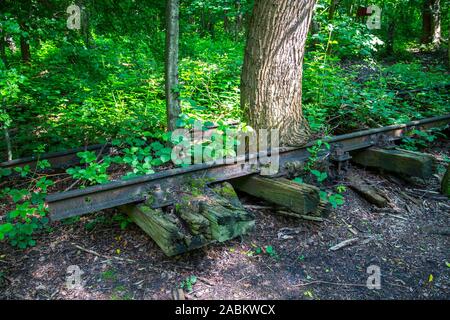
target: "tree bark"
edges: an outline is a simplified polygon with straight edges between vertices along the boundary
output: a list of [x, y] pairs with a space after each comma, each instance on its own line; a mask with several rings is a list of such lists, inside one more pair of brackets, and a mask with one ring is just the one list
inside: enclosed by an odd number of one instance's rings
[[394, 48], [395, 30], [395, 22], [392, 17], [391, 20], [389, 23], [387, 33], [387, 39], [386, 54], [390, 56], [394, 54]]
[[331, 21], [334, 19], [334, 15], [336, 11], [339, 0], [330, 0], [330, 6], [328, 14], [328, 20]]
[[0, 32], [0, 56], [6, 68], [8, 64], [7, 62], [6, 49], [6, 44], [5, 35], [4, 37], [1, 31]]
[[179, 42], [179, 0], [167, 0], [167, 10], [166, 42], [165, 81], [166, 101], [168, 130], [173, 132], [176, 128], [176, 122], [181, 111], [178, 88], [179, 83], [178, 76], [178, 64]]
[[440, 0], [435, 0], [433, 1], [432, 12], [432, 42], [437, 45], [439, 45], [441, 41], [441, 11]]
[[441, 25], [440, 4], [440, 0], [424, 0], [423, 4], [422, 13], [422, 36], [421, 43], [428, 44], [432, 43], [437, 45], [440, 44], [441, 38]]
[[294, 146], [303, 145], [307, 140], [310, 132], [307, 124], [303, 116], [301, 100], [302, 96], [302, 67], [306, 40], [313, 11], [315, 0], [294, 1], [290, 0], [256, 0], [250, 22], [241, 81], [241, 105], [247, 116], [249, 125], [256, 129], [279, 129], [280, 144], [284, 146]]
[[81, 9], [81, 34], [83, 39], [84, 45], [85, 43], [86, 48], [91, 48], [92, 41], [92, 36], [90, 30], [90, 17], [89, 12], [86, 8], [84, 0], [78, 0], [77, 4]]
[[7, 154], [7, 161], [9, 161], [13, 160], [12, 148], [11, 141], [9, 134], [8, 128], [5, 125], [3, 128], [4, 136], [6, 144]]
[[237, 41], [240, 33], [242, 31], [242, 27], [244, 16], [242, 9], [241, 2], [238, 0], [235, 3], [237, 14], [235, 21], [235, 31], [234, 29], [235, 35], [235, 41]]
[[[22, 61], [25, 63], [29, 63], [31, 60], [31, 54], [29, 41], [26, 39], [30, 37], [25, 38], [22, 34], [22, 36], [20, 36], [20, 44]], [[22, 24], [21, 22], [20, 27], [23, 32], [27, 32], [28, 30], [27, 26], [23, 23]]]

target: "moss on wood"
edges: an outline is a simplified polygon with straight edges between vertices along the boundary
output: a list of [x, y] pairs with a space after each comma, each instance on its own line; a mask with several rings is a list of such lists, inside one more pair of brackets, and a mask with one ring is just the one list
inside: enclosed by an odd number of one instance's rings
[[147, 204], [126, 206], [122, 208], [129, 214], [133, 221], [149, 235], [168, 256], [174, 256], [203, 246], [215, 241], [222, 242], [250, 232], [255, 226], [254, 215], [244, 210], [232, 186], [228, 183], [223, 183], [210, 188], [204, 187], [201, 195], [195, 194], [187, 195], [180, 193], [178, 201], [173, 209], [165, 212], [161, 209], [153, 209]]
[[299, 184], [283, 178], [272, 179], [258, 176], [251, 176], [238, 179], [232, 183], [236, 188], [253, 196], [261, 198], [269, 202], [285, 207], [294, 212], [304, 215], [312, 214], [317, 210], [320, 200], [319, 190], [317, 187], [305, 184]]

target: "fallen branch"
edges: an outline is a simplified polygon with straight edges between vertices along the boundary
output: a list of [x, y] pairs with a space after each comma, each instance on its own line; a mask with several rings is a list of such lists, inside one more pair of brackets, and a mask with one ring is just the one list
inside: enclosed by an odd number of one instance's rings
[[135, 263], [136, 261], [131, 259], [127, 259], [119, 257], [113, 257], [101, 254], [98, 253], [92, 250], [84, 248], [74, 243], [71, 244], [76, 247], [78, 249], [87, 253], [89, 253], [99, 257], [104, 258], [109, 260], [114, 259], [121, 261], [123, 261]]
[[360, 239], [358, 238], [353, 238], [341, 242], [336, 245], [331, 247], [329, 250], [334, 251], [336, 251], [347, 246], [349, 246], [355, 243]]
[[300, 215], [295, 213], [284, 211], [277, 211], [277, 213], [283, 215], [296, 218], [300, 218], [305, 220], [317, 222], [323, 222], [324, 220], [323, 218], [319, 217], [312, 216], [306, 215]]
[[406, 221], [408, 221], [408, 219], [404, 217], [397, 215], [389, 213], [384, 213], [387, 215], [394, 218]]
[[307, 286], [315, 284], [324, 284], [340, 286], [344, 286], [361, 287], [367, 287], [367, 285], [365, 284], [344, 283], [339, 283], [324, 281], [316, 280], [318, 281], [314, 281], [307, 283], [301, 283], [293, 286], [296, 287], [300, 287]]
[[[323, 284], [339, 286], [356, 287], [363, 287], [367, 288], [367, 284], [344, 283], [334, 282], [324, 281], [318, 280], [317, 281], [313, 281], [308, 283], [302, 283], [292, 286], [295, 287], [302, 287], [311, 285], [316, 284]], [[388, 284], [388, 285], [393, 286], [405, 288], [409, 288], [406, 286], [397, 284], [389, 283]]]

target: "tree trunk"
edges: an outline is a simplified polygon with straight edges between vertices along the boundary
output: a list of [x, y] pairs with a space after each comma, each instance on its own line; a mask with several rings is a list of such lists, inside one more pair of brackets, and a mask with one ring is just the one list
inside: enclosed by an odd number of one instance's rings
[[179, 99], [178, 84], [179, 84], [178, 77], [178, 63], [179, 41], [179, 0], [167, 0], [167, 15], [166, 40], [165, 83], [166, 98], [167, 118], [168, 130], [173, 132], [176, 128], [176, 122], [181, 111]]
[[6, 144], [7, 154], [7, 161], [9, 161], [13, 160], [12, 149], [11, 140], [9, 134], [8, 128], [5, 125], [3, 128], [4, 136]]
[[432, 10], [432, 42], [437, 45], [439, 45], [441, 41], [441, 13], [440, 0], [435, 0], [433, 1]]
[[86, 48], [91, 48], [92, 36], [90, 30], [90, 18], [89, 13], [85, 6], [85, 1], [83, 0], [79, 0], [77, 4], [81, 9], [81, 18], [80, 16], [81, 22], [81, 32], [84, 44], [85, 44]]
[[235, 21], [235, 41], [237, 41], [240, 33], [242, 31], [242, 27], [244, 16], [242, 11], [241, 2], [238, 0], [237, 2], [236, 0], [235, 6], [237, 11], [237, 15]]
[[331, 21], [333, 20], [335, 12], [336, 12], [337, 6], [339, 2], [339, 0], [330, 0], [330, 6], [328, 14], [328, 20]]
[[388, 27], [387, 42], [386, 53], [389, 57], [390, 56], [394, 54], [394, 48], [395, 30], [395, 22], [392, 17], [391, 19], [392, 19], [389, 23]]
[[30, 45], [29, 44], [27, 40], [22, 36], [20, 38], [20, 42], [22, 61], [25, 63], [29, 63], [31, 59]]
[[[25, 63], [29, 63], [31, 59], [31, 55], [29, 41], [23, 35], [21, 36], [20, 37], [20, 44], [22, 61]], [[22, 32], [28, 32], [28, 27], [24, 24], [26, 23], [20, 23], [20, 27]]]
[[5, 35], [4, 37], [0, 31], [0, 56], [6, 68], [8, 63], [7, 64], [6, 48], [6, 44]]
[[294, 1], [290, 0], [256, 0], [250, 22], [241, 81], [241, 105], [247, 116], [249, 125], [256, 129], [279, 129], [280, 144], [284, 146], [296, 146], [304, 144], [307, 140], [309, 135], [309, 128], [303, 116], [301, 103], [302, 93], [302, 67], [306, 40], [313, 11], [315, 0]]
[[421, 42], [425, 44], [429, 44], [431, 43], [435, 44], [439, 44], [441, 40], [441, 28], [440, 5], [440, 0], [424, 0], [423, 4], [422, 13], [422, 37]]

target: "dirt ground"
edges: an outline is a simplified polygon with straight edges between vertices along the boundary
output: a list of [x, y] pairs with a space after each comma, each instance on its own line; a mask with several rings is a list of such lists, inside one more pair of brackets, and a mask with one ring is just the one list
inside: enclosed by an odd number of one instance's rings
[[[345, 192], [345, 205], [332, 211], [324, 222], [302, 221], [272, 214], [273, 209], [260, 200], [241, 195], [242, 202], [256, 214], [256, 230], [243, 238], [209, 246], [179, 257], [167, 258], [152, 240], [134, 224], [123, 230], [109, 218], [115, 211], [109, 210], [85, 217], [73, 223], [54, 223], [53, 231], [42, 236], [35, 247], [24, 251], [13, 248], [5, 243], [0, 243], [0, 299], [171, 299], [171, 293], [186, 277], [195, 276], [197, 281], [185, 299], [450, 299], [450, 201], [437, 193], [439, 186], [437, 176], [423, 185], [415, 185], [395, 177], [352, 167], [353, 171], [368, 181], [389, 199], [389, 209], [378, 209], [364, 200], [350, 189]], [[381, 272], [381, 289], [370, 289], [366, 287], [369, 266], [378, 266]], [[83, 272], [80, 277], [82, 285], [74, 290], [67, 287], [68, 270], [76, 266]], [[357, 238], [353, 244], [336, 251], [328, 250], [334, 245], [352, 238]], [[448, 143], [432, 152], [441, 160], [444, 153], [449, 154]], [[265, 252], [256, 254], [257, 248], [273, 247], [272, 255]]]

